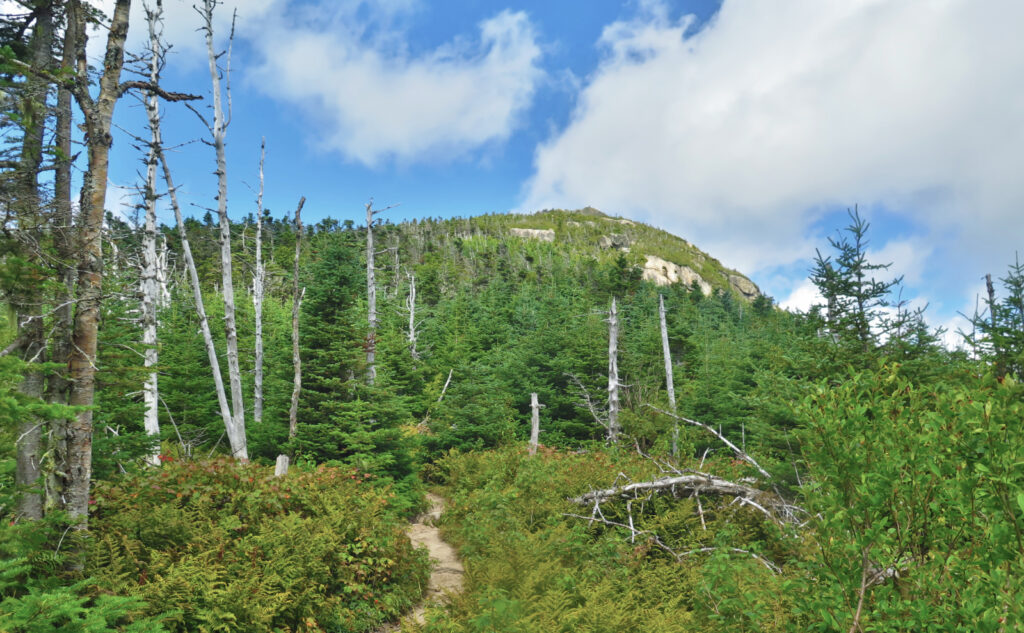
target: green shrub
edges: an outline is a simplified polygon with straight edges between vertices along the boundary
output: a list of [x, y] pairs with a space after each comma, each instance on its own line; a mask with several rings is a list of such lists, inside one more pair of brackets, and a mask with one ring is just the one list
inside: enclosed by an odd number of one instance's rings
[[[628, 452], [600, 449], [581, 454], [543, 449], [532, 459], [521, 449], [510, 448], [487, 452], [451, 453], [438, 464], [438, 477], [446, 480], [451, 504], [441, 520], [445, 536], [460, 546], [466, 569], [466, 590], [445, 613], [431, 613], [426, 631], [471, 633], [617, 632], [625, 631], [674, 632], [709, 630], [780, 630], [787, 598], [771, 591], [778, 580], [753, 559], [728, 555], [686, 557], [680, 562], [639, 537], [632, 543], [626, 531], [565, 515], [590, 513], [565, 499], [611, 482], [619, 472], [637, 481], [660, 475], [655, 465]], [[703, 531], [692, 500], [663, 497], [632, 509], [638, 528], [655, 531], [682, 552], [690, 547], [773, 542], [751, 511], [705, 499], [704, 510], [709, 529]], [[604, 514], [611, 521], [629, 520], [619, 503], [605, 503]]]
[[425, 585], [427, 562], [423, 554], [413, 550], [403, 531], [403, 522], [389, 506], [391, 492], [369, 485], [370, 474], [335, 468], [295, 469], [285, 478], [273, 478], [268, 468], [219, 460], [165, 465], [160, 471], [96, 485], [89, 562], [97, 591], [133, 596], [178, 613], [166, 624], [171, 631], [365, 631], [398, 616], [418, 600]]
[[141, 633], [156, 633], [165, 631], [160, 622], [165, 614], [146, 617], [147, 606], [138, 598], [98, 594], [90, 590], [91, 580], [78, 580], [64, 571], [64, 553], [73, 538], [63, 538], [64, 517], [56, 513], [41, 521], [22, 523], [12, 520], [0, 523], [0, 630], [4, 633], [104, 633], [110, 631]]

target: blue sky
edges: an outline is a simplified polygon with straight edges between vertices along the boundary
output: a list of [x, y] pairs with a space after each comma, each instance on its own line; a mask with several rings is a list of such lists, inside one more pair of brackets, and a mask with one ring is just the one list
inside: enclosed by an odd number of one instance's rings
[[[234, 6], [239, 13], [233, 60], [234, 120], [228, 132], [231, 214], [237, 218], [253, 211], [259, 138], [268, 140], [265, 205], [281, 217], [305, 194], [308, 222], [328, 216], [359, 221], [365, 200], [402, 205], [389, 214], [392, 219], [592, 206], [671, 230], [748, 275], [784, 306], [805, 309], [814, 298], [805, 278], [815, 249], [846, 222], [846, 209], [856, 203], [870, 224], [873, 258], [894, 263], [892, 272], [906, 276], [905, 296], [928, 306], [930, 323], [956, 327], [959, 311], [972, 311], [985, 272], [1001, 275], [1024, 244], [1024, 42], [1014, 30], [1024, 19], [1024, 4], [1014, 0], [921, 2], [874, 0], [728, 0], [540, 1], [424, 0], [229, 0], [221, 10], [221, 41]], [[201, 35], [190, 1], [166, 0], [166, 38], [175, 46], [163, 83], [171, 89], [207, 94], [209, 84]], [[171, 157], [177, 179], [189, 204], [213, 207], [213, 150], [194, 142]], [[141, 164], [123, 135], [114, 143], [111, 204], [134, 183]], [[192, 113], [172, 104], [166, 108], [165, 137], [168, 143], [184, 143], [203, 134]], [[141, 130], [142, 110], [128, 99], [119, 105], [117, 119], [125, 128]], [[140, 49], [144, 27], [136, 15], [129, 43]]]

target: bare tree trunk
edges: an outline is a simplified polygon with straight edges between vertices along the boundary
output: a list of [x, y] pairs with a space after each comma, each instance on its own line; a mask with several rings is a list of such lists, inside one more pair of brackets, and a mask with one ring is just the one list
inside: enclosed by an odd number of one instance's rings
[[[124, 60], [124, 43], [127, 34], [131, 0], [116, 0], [110, 25], [98, 95], [95, 101], [89, 92], [88, 67], [85, 51], [86, 38], [82, 37], [78, 43], [75, 95], [83, 114], [87, 140], [88, 168], [84, 175], [80, 201], [81, 215], [79, 238], [78, 292], [70, 361], [71, 391], [69, 404], [82, 408], [67, 429], [68, 455], [65, 507], [79, 531], [87, 528], [92, 460], [92, 435], [97, 345], [103, 274], [102, 229], [111, 143], [110, 126], [116, 102], [121, 93], [119, 83]], [[87, 19], [78, 0], [68, 0], [69, 12], [78, 23]], [[83, 562], [79, 561], [72, 565], [79, 569]]]
[[[41, 474], [42, 438], [42, 429], [43, 421], [32, 415], [20, 421], [17, 429], [18, 435], [16, 442], [17, 454], [15, 480], [17, 485], [25, 487], [18, 500], [18, 514], [25, 519], [37, 520], [43, 517], [43, 496], [38, 489]], [[30, 366], [19, 386], [19, 392], [36, 400], [43, 396], [44, 378], [40, 371], [32, 369], [31, 365], [38, 362], [44, 351], [42, 319], [33, 314], [31, 320], [21, 326], [20, 330], [26, 341], [22, 348], [22, 358], [28, 362]]]
[[[73, 299], [77, 278], [73, 240], [73, 219], [71, 195], [72, 137], [72, 91], [66, 84], [59, 84], [57, 98], [55, 142], [58, 151], [54, 179], [54, 244], [56, 252], [56, 273], [62, 283], [58, 285], [55, 300], [57, 304], [54, 314], [54, 333], [51, 353], [53, 362], [67, 366], [72, 348], [71, 339], [73, 331]], [[47, 447], [52, 459], [48, 460], [44, 473], [45, 491], [44, 511], [64, 507], [62, 496], [67, 484], [68, 458], [67, 434], [68, 418], [50, 419]], [[75, 66], [80, 31], [85, 25], [77, 16], [78, 4], [70, 1], [67, 6], [67, 25], [65, 30], [61, 65], [62, 69], [70, 70]], [[67, 405], [71, 384], [65, 371], [54, 371], [49, 378], [47, 388], [47, 400], [52, 404]]]
[[[231, 400], [231, 414], [232, 424], [227, 433], [233, 457], [243, 460], [248, 460], [244, 413], [244, 405], [239, 360], [232, 266], [230, 219], [227, 212], [227, 184], [225, 142], [226, 130], [230, 122], [231, 97], [230, 92], [230, 68], [231, 44], [227, 50], [224, 74], [226, 78], [225, 94], [221, 91], [220, 72], [217, 63], [219, 57], [214, 48], [213, 15], [217, 0], [203, 0], [201, 12], [207, 48], [214, 114], [213, 122], [208, 127], [213, 139], [217, 164], [216, 173], [218, 181], [217, 206], [220, 232], [222, 287], [224, 310], [226, 353]], [[228, 102], [226, 116], [223, 102], [225, 95]]]
[[285, 454], [279, 454], [276, 460], [274, 477], [280, 477], [286, 475], [289, 467], [289, 457]]
[[539, 430], [540, 426], [539, 413], [540, 405], [538, 399], [538, 394], [534, 392], [531, 395], [531, 431], [529, 449], [529, 455], [535, 455], [536, 453], [539, 441]]
[[[144, 194], [146, 214], [143, 235], [143, 269], [140, 278], [141, 310], [144, 351], [144, 366], [149, 372], [143, 387], [144, 411], [144, 428], [148, 435], [160, 437], [158, 375], [156, 368], [158, 361], [157, 338], [157, 305], [160, 300], [156, 226], [157, 180], [159, 113], [158, 96], [150, 90], [145, 99], [145, 107], [150, 126], [151, 137], [146, 163], [146, 180]], [[150, 65], [149, 80], [154, 85], [159, 85], [162, 54], [158, 30], [162, 14], [162, 2], [158, 1], [154, 10], [145, 9], [150, 41]], [[160, 465], [158, 448], [147, 460], [154, 466]]]
[[414, 273], [408, 273], [409, 285], [409, 289], [406, 303], [409, 314], [409, 327], [407, 339], [409, 343], [411, 356], [413, 360], [419, 360], [420, 356], [417, 350], [417, 324], [415, 319], [416, 299], [416, 282]]
[[160, 248], [157, 258], [157, 282], [159, 290], [159, 296], [158, 307], [166, 307], [170, 305], [171, 298], [169, 288], [169, 253], [166, 236], [162, 236]]
[[[164, 176], [182, 245], [182, 252], [191, 287], [205, 347], [210, 365], [220, 412], [228, 436], [233, 432], [233, 422], [225, 391], [218, 355], [212, 336], [202, 294], [200, 283], [177, 196], [171, 172], [162, 148], [162, 143], [158, 140], [156, 146], [163, 169]], [[159, 127], [157, 137], [159, 139]]]
[[1006, 373], [1005, 365], [1002, 359], [1001, 351], [998, 338], [996, 335], [997, 329], [997, 306], [995, 296], [995, 291], [991, 274], [986, 274], [985, 276], [988, 299], [989, 314], [991, 322], [992, 333], [989, 338], [993, 347], [993, 355], [995, 359], [995, 364], [996, 376], [1001, 379]]
[[255, 334], [254, 354], [255, 358], [254, 379], [254, 424], [259, 426], [262, 421], [264, 401], [263, 390], [263, 369], [264, 359], [262, 314], [265, 288], [265, 270], [262, 259], [262, 217], [263, 211], [262, 202], [264, 190], [264, 176], [265, 138], [261, 142], [261, 151], [259, 165], [259, 186], [257, 202], [256, 229], [255, 271], [253, 282], [253, 296], [255, 327]]
[[[675, 413], [677, 408], [675, 395], [673, 369], [667, 329], [666, 314], [663, 295], [659, 295], [659, 312], [660, 328], [668, 397], [671, 412]], [[674, 423], [671, 445], [671, 453], [674, 457], [678, 455], [678, 448], [679, 426], [677, 420]]]
[[[306, 289], [299, 287], [299, 266], [303, 231], [301, 219], [301, 213], [306, 198], [302, 196], [298, 204], [295, 215], [296, 242], [293, 270], [292, 340], [293, 364], [293, 388], [289, 412], [289, 440], [294, 439], [297, 433], [298, 413], [298, 407], [301, 390], [301, 359], [299, 343], [299, 318], [302, 298]], [[283, 453], [278, 455], [275, 468], [275, 477], [287, 475], [290, 461], [289, 455]]]
[[376, 349], [376, 333], [377, 323], [376, 300], [375, 257], [373, 235], [373, 217], [375, 212], [372, 208], [372, 201], [366, 205], [367, 240], [366, 244], [367, 272], [368, 329], [366, 347], [367, 381], [370, 386], [374, 384], [376, 377], [376, 367], [375, 363]]
[[609, 316], [609, 361], [608, 384], [608, 440], [616, 443], [621, 430], [618, 420], [620, 406], [619, 393], [618, 362], [617, 358], [618, 348], [618, 329], [619, 325], [616, 300], [613, 296]]
[[296, 236], [296, 241], [293, 274], [292, 340], [293, 362], [294, 373], [293, 388], [289, 413], [289, 440], [294, 439], [297, 432], [297, 419], [299, 398], [301, 389], [301, 360], [299, 342], [299, 319], [302, 297], [304, 290], [300, 291], [299, 280], [299, 267], [303, 229], [301, 219], [301, 212], [305, 202], [305, 197], [301, 197], [295, 214]]
[[[18, 223], [18, 233], [26, 242], [21, 246], [27, 259], [36, 264], [41, 263], [40, 239], [45, 232], [38, 177], [42, 162], [45, 127], [47, 116], [47, 98], [50, 88], [49, 80], [28, 73], [26, 77], [23, 122], [25, 127], [13, 190], [13, 207]], [[23, 340], [22, 357], [28, 364], [19, 391], [32, 399], [42, 398], [45, 381], [36, 364], [45, 360], [45, 345], [42, 318], [43, 294], [39, 285], [23, 280], [25, 287], [17, 293], [12, 303], [16, 312], [19, 338]], [[42, 496], [37, 489], [41, 473], [42, 421], [32, 416], [19, 421], [16, 445], [16, 483], [25, 487], [18, 500], [19, 514], [26, 519], [40, 519], [43, 512]], [[36, 8], [36, 19], [30, 43], [32, 69], [46, 71], [51, 67], [51, 51], [53, 40], [53, 6], [48, 3], [43, 3]]]

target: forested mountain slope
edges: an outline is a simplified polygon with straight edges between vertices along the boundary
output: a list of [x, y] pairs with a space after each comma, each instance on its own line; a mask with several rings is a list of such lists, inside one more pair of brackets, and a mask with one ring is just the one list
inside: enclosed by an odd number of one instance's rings
[[[866, 264], [834, 241], [835, 258], [821, 256], [812, 275], [832, 309], [795, 315], [778, 309], [743, 276], [670, 234], [588, 209], [373, 225], [376, 328], [368, 321], [367, 227], [325, 219], [298, 232], [293, 217], [262, 217], [264, 393], [263, 419], [253, 418], [255, 354], [255, 217], [230, 225], [240, 359], [250, 466], [226, 459], [225, 431], [177, 229], [159, 229], [167, 254], [166, 295], [159, 313], [160, 436], [153, 439], [143, 428], [144, 349], [138, 315], [140, 230], [109, 216], [104, 247], [109, 268], [101, 323], [90, 539], [70, 541], [83, 570], [62, 570], [63, 515], [51, 511], [39, 526], [15, 519], [2, 533], [6, 599], [0, 610], [19, 632], [41, 612], [54, 623], [92, 616], [100, 630], [368, 630], [398, 617], [420, 598], [428, 565], [402, 535], [401, 522], [421, 507], [424, 486], [439, 486], [452, 502], [442, 526], [466, 562], [466, 591], [446, 609], [428, 612], [427, 631], [690, 630], [913, 630], [930, 627], [998, 631], [1020, 620], [1022, 498], [1019, 368], [1021, 349], [1015, 306], [1024, 290], [1020, 265], [1004, 278], [1006, 293], [977, 324], [971, 355], [942, 349], [919, 313], [880, 311], [894, 284], [857, 279]], [[217, 225], [209, 218], [185, 221], [217, 352], [224, 353]], [[298, 339], [303, 370], [295, 437], [288, 430], [292, 377], [293, 282], [300, 288]], [[5, 404], [6, 435], [22, 415], [64, 415], [18, 394]], [[619, 433], [610, 441], [610, 348], [615, 348]], [[527, 455], [532, 393], [541, 404], [539, 453]], [[4, 358], [5, 392], [15, 394], [21, 365]], [[293, 472], [278, 480], [268, 467], [280, 453], [292, 457]], [[5, 476], [0, 501], [10, 509], [21, 493]], [[69, 605], [79, 615], [34, 607], [36, 597]], [[674, 403], [667, 393], [665, 348], [670, 356]], [[868, 228], [855, 213], [843, 236]], [[157, 439], [160, 469], [147, 465]], [[666, 307], [663, 339], [659, 303]]]
[[[583, 402], [587, 394], [599, 400], [606, 387], [608, 326], [606, 313], [613, 296], [620, 302], [625, 410], [640, 415], [643, 404], [664, 390], [657, 308], [659, 291], [667, 300], [670, 334], [680, 377], [722, 371], [722, 359], [709, 350], [727, 337], [738, 346], [738, 333], [766, 328], [795, 327], [792, 317], [775, 312], [749, 281], [681, 239], [644, 225], [586, 210], [579, 212], [551, 211], [530, 215], [490, 215], [467, 219], [429, 220], [375, 226], [379, 325], [375, 336], [379, 379], [372, 388], [366, 384], [365, 348], [367, 343], [365, 229], [324, 220], [308, 230], [299, 283], [305, 288], [300, 330], [305, 371], [296, 449], [320, 460], [358, 454], [370, 462], [381, 457], [379, 442], [397, 442], [403, 428], [434, 429], [424, 438], [431, 453], [453, 446], [486, 447], [525, 434], [530, 392], [537, 392], [545, 406], [542, 441], [558, 445], [602, 437], [603, 431]], [[266, 305], [267, 404], [264, 427], [249, 429], [256, 453], [270, 458], [282, 445], [291, 375], [288, 341], [289, 260], [295, 237], [287, 220], [265, 222], [271, 300]], [[199, 396], [208, 375], [193, 313], [184, 297], [163, 314], [161, 337], [164, 360], [163, 397], [178, 425], [191, 433], [206, 429], [207, 440], [217, 436], [215, 400]], [[216, 282], [215, 248], [204, 225], [193, 222], [193, 241], [201, 277]], [[236, 278], [251, 278], [252, 226], [236, 225]], [[684, 387], [681, 399], [717, 408], [731, 406]], [[251, 313], [240, 317], [241, 348], [252, 349]], [[410, 296], [415, 285], [414, 344], [410, 339]], [[736, 410], [721, 424], [737, 426], [743, 414]], [[213, 295], [207, 305], [215, 321], [219, 304]], [[243, 354], [244, 375], [250, 376], [252, 356]], [[237, 303], [248, 311], [252, 302], [239, 297]], [[170, 248], [175, 251], [175, 233], [167, 232]], [[394, 466], [405, 475], [411, 467]]]

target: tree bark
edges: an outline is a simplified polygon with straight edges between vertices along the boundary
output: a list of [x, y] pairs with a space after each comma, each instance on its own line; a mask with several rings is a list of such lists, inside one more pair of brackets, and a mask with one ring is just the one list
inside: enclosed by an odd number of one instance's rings
[[163, 308], [169, 306], [171, 300], [169, 288], [169, 251], [166, 236], [162, 236], [160, 248], [158, 253], [157, 268], [157, 282], [159, 290], [159, 296], [158, 307]]
[[[75, 95], [84, 118], [88, 159], [88, 168], [84, 175], [80, 201], [81, 213], [79, 236], [78, 291], [70, 360], [71, 391], [70, 405], [82, 407], [67, 429], [68, 464], [64, 505], [79, 531], [87, 528], [92, 460], [92, 436], [97, 346], [103, 274], [102, 228], [109, 162], [109, 153], [112, 142], [110, 128], [116, 102], [120, 95], [119, 82], [124, 60], [124, 44], [127, 34], [131, 0], [116, 0], [108, 35], [104, 63], [97, 98], [93, 99], [88, 88], [88, 67], [85, 50], [86, 36], [78, 41]], [[77, 22], [82, 23], [86, 17], [78, 0], [69, 0], [68, 4]]]
[[529, 455], [535, 455], [538, 447], [539, 439], [539, 430], [540, 426], [539, 413], [540, 406], [537, 393], [531, 393], [531, 431], [529, 449]]
[[409, 285], [409, 289], [406, 303], [409, 314], [409, 326], [407, 339], [410, 347], [410, 353], [413, 360], [418, 361], [420, 357], [417, 348], [417, 326], [415, 318], [416, 300], [416, 282], [414, 273], [408, 273]]
[[[677, 411], [674, 385], [673, 369], [667, 329], [666, 314], [664, 302], [664, 296], [659, 294], [659, 316], [661, 337], [666, 378], [666, 385], [670, 408], [673, 413]], [[674, 421], [673, 432], [671, 442], [671, 453], [673, 457], [678, 456], [678, 445], [679, 429], [678, 420]]]
[[376, 378], [376, 367], [375, 363], [376, 349], [376, 335], [377, 321], [376, 298], [375, 260], [373, 233], [373, 217], [375, 212], [372, 208], [372, 201], [366, 205], [367, 238], [366, 245], [367, 273], [368, 330], [366, 346], [367, 382], [372, 387]]
[[[158, 146], [159, 142], [159, 106], [157, 94], [152, 90], [145, 97], [145, 105], [151, 136], [146, 162], [146, 180], [144, 192], [145, 210], [146, 214], [143, 235], [143, 268], [140, 278], [141, 311], [144, 351], [144, 366], [149, 372], [143, 387], [144, 411], [144, 428], [147, 434], [160, 438], [159, 411], [157, 330], [158, 326], [157, 306], [160, 301], [159, 270], [159, 259], [157, 251], [157, 228], [156, 223]], [[146, 11], [150, 50], [149, 80], [154, 86], [159, 85], [162, 50], [157, 29], [162, 18], [162, 1], [157, 0], [156, 9]], [[159, 466], [159, 447], [147, 458], [151, 465]]]
[[[59, 84], [57, 96], [55, 142], [57, 151], [54, 180], [54, 243], [56, 254], [56, 274], [61, 281], [55, 295], [54, 332], [51, 350], [52, 362], [65, 365], [64, 371], [55, 371], [50, 375], [47, 386], [47, 400], [52, 404], [67, 405], [71, 386], [67, 372], [72, 347], [74, 290], [77, 283], [77, 269], [74, 264], [73, 219], [71, 196], [72, 138], [72, 91], [66, 84]], [[45, 494], [44, 511], [64, 507], [62, 496], [67, 484], [65, 475], [68, 470], [67, 418], [49, 419], [47, 450], [51, 455], [44, 472]], [[77, 17], [79, 9], [77, 2], [68, 2], [61, 65], [62, 69], [70, 70], [74, 67], [84, 22]]]
[[618, 361], [617, 357], [618, 347], [618, 329], [619, 325], [616, 300], [613, 296], [609, 316], [609, 359], [608, 382], [608, 441], [616, 443], [621, 429], [619, 424], [618, 417], [620, 407], [619, 392]]
[[254, 373], [254, 423], [257, 427], [262, 423], [264, 401], [263, 388], [263, 369], [264, 359], [262, 314], [265, 288], [265, 270], [262, 259], [262, 217], [263, 211], [262, 202], [264, 191], [264, 176], [265, 138], [261, 142], [261, 149], [259, 165], [259, 185], [257, 203], [256, 226], [255, 269], [253, 284], [253, 296], [255, 327], [254, 334], [255, 338], [254, 349], [255, 362]]
[[[229, 121], [226, 117], [220, 80], [220, 71], [217, 65], [218, 56], [214, 48], [213, 15], [217, 0], [204, 0], [202, 11], [211, 82], [214, 113], [213, 123], [209, 126], [216, 155], [216, 174], [218, 182], [217, 205], [220, 232], [222, 292], [223, 297], [226, 346], [226, 356], [231, 399], [231, 415], [232, 423], [228, 433], [232, 454], [236, 458], [244, 461], [248, 460], [244, 413], [244, 406], [239, 359], [232, 265], [230, 220], [227, 211], [227, 187], [225, 137]], [[230, 44], [224, 76], [230, 78]], [[227, 96], [230, 109], [230, 91]]]
[[[41, 473], [42, 439], [43, 435], [42, 430], [43, 421], [34, 416], [21, 420], [17, 428], [16, 452], [17, 454], [15, 480], [17, 485], [23, 488], [18, 500], [18, 514], [23, 518], [33, 520], [41, 519], [43, 515], [43, 496], [39, 488]], [[28, 362], [30, 366], [18, 388], [21, 393], [33, 399], [41, 399], [44, 391], [44, 378], [41, 372], [30, 367], [37, 362], [44, 351], [42, 320], [36, 315], [32, 315], [31, 320], [20, 328], [25, 341], [22, 347], [22, 358]]]
[[295, 214], [296, 236], [296, 241], [293, 272], [292, 340], [293, 364], [294, 373], [293, 382], [293, 388], [289, 413], [289, 440], [295, 439], [297, 431], [297, 419], [299, 398], [301, 389], [301, 359], [299, 343], [299, 319], [302, 297], [304, 290], [300, 292], [299, 279], [299, 268], [303, 230], [301, 218], [301, 212], [305, 202], [305, 197], [301, 197]]
[[230, 436], [233, 431], [233, 421], [226, 394], [219, 362], [219, 357], [212, 336], [204, 304], [200, 282], [192, 253], [171, 172], [159, 141], [157, 148], [163, 169], [163, 173], [182, 245], [182, 252], [191, 287], [196, 310], [199, 318], [200, 328], [211, 369], [220, 413], [225, 426], [225, 432]]
[[[42, 159], [48, 96], [50, 85], [49, 80], [27, 73], [23, 89], [24, 105], [22, 115], [23, 135], [15, 177], [12, 206], [17, 218], [19, 235], [26, 241], [22, 246], [26, 260], [37, 266], [43, 265], [40, 241], [44, 231], [43, 211], [38, 179]], [[44, 361], [45, 345], [42, 317], [43, 296], [39, 285], [30, 279], [19, 280], [24, 286], [11, 301], [17, 316], [19, 337], [23, 339], [22, 358], [29, 363], [18, 391], [31, 398], [42, 398], [45, 380], [36, 363]], [[26, 519], [40, 519], [43, 512], [43, 498], [38, 489], [42, 443], [42, 421], [33, 417], [20, 420], [16, 445], [16, 484], [24, 487], [19, 497], [19, 514]], [[53, 39], [53, 5], [42, 2], [36, 9], [36, 17], [30, 42], [32, 68], [42, 71], [50, 70]]]
[[703, 473], [695, 473], [662, 478], [592, 491], [568, 500], [579, 505], [588, 505], [618, 498], [631, 499], [645, 493], [670, 491], [677, 495], [708, 494], [736, 497], [779, 522], [792, 522], [795, 518], [794, 512], [803, 512], [800, 508], [787, 503], [784, 499], [773, 493], [764, 491], [745, 484], [734, 482]]

